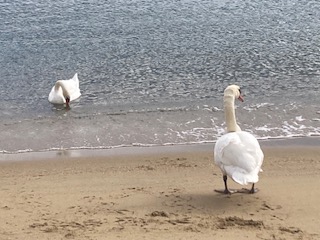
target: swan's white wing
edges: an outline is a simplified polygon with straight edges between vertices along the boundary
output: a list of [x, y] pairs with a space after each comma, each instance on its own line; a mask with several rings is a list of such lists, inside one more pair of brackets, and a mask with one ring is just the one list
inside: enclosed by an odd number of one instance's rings
[[224, 174], [226, 174], [230, 177], [235, 181], [242, 184], [254, 183], [258, 181], [258, 174], [260, 170], [263, 160], [263, 153], [257, 140], [250, 133], [239, 131], [241, 132], [234, 132], [226, 134], [220, 138], [217, 142], [215, 146], [214, 152], [215, 162], [217, 164]]

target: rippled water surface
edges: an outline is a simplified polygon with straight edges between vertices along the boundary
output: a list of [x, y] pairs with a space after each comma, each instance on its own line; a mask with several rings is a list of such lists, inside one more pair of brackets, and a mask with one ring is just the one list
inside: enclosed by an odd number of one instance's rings
[[[262, 0], [247, 1], [197, 0], [174, 1], [166, 0], [155, 1], [141, 0], [104, 1], [92, 0], [85, 1], [67, 0], [47, 1], [43, 0], [13, 1], [0, 0], [0, 150], [11, 152], [26, 150], [38, 150], [81, 148], [105, 148], [119, 146], [213, 142], [224, 132], [224, 121], [221, 101], [224, 88], [229, 84], [236, 83], [241, 86], [246, 96], [246, 103], [237, 103], [237, 115], [240, 126], [260, 138], [320, 135], [320, 31], [320, 1], [294, 0], [290, 1]], [[46, 100], [55, 80], [70, 78], [78, 71], [82, 97], [72, 105], [70, 111], [52, 105]]]

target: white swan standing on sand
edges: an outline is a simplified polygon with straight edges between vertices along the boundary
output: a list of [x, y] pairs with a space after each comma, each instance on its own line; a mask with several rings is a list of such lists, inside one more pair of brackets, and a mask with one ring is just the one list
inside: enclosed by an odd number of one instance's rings
[[79, 87], [79, 83], [78, 74], [76, 73], [73, 77], [72, 79], [66, 80], [58, 80], [53, 87], [50, 93], [48, 98], [49, 102], [53, 103], [54, 104], [66, 104], [67, 107], [69, 107], [69, 102], [73, 101], [81, 96], [81, 93]]
[[[235, 85], [229, 85], [224, 92], [224, 107], [227, 129], [227, 133], [218, 139], [214, 148], [214, 159], [215, 163], [222, 171], [225, 188], [224, 190], [214, 190], [217, 192], [227, 194], [238, 192], [254, 193], [258, 190], [254, 188], [254, 184], [258, 182], [259, 178], [258, 174], [261, 170], [261, 166], [263, 162], [264, 155], [256, 138], [251, 134], [241, 130], [237, 124], [235, 115], [234, 102], [236, 98], [243, 102], [243, 98], [241, 95], [240, 87]], [[253, 184], [251, 189], [229, 190], [227, 186], [227, 178], [228, 176], [241, 185]]]

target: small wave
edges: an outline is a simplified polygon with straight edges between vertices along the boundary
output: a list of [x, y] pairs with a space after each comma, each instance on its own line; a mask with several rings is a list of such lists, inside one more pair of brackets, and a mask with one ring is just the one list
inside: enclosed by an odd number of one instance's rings
[[271, 107], [275, 105], [273, 103], [269, 103], [266, 102], [262, 103], [252, 104], [248, 106], [245, 106], [242, 108], [250, 112], [257, 110], [264, 107]]
[[[214, 144], [217, 140], [202, 140], [200, 141], [178, 142], [168, 142], [160, 144], [149, 144], [136, 142], [131, 144], [125, 144], [114, 146], [97, 146], [93, 147], [83, 146], [79, 147], [61, 148], [51, 148], [39, 150], [26, 149], [22, 150], [12, 151], [8, 151], [4, 150], [0, 151], [2, 156], [9, 155], [32, 153], [37, 153], [56, 152], [60, 156], [76, 157], [81, 155], [74, 153], [80, 150], [103, 150], [135, 147], [138, 148], [160, 147], [163, 146], [180, 146], [187, 145], [210, 144]], [[320, 137], [320, 132], [311, 132], [305, 135], [301, 134], [287, 134], [275, 136], [264, 136], [262, 137], [256, 136], [258, 140], [275, 140], [280, 139], [289, 140], [295, 138], [318, 137]], [[73, 154], [70, 154], [69, 151], [73, 151]], [[0, 159], [3, 160], [5, 159]]]
[[301, 116], [297, 116], [295, 119], [300, 122], [305, 121], [303, 120], [307, 120]]

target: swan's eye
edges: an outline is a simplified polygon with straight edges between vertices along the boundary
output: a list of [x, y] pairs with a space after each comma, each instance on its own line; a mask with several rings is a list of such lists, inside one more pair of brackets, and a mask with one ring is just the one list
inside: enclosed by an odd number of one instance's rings
[[241, 95], [241, 91], [239, 87], [239, 92]]

